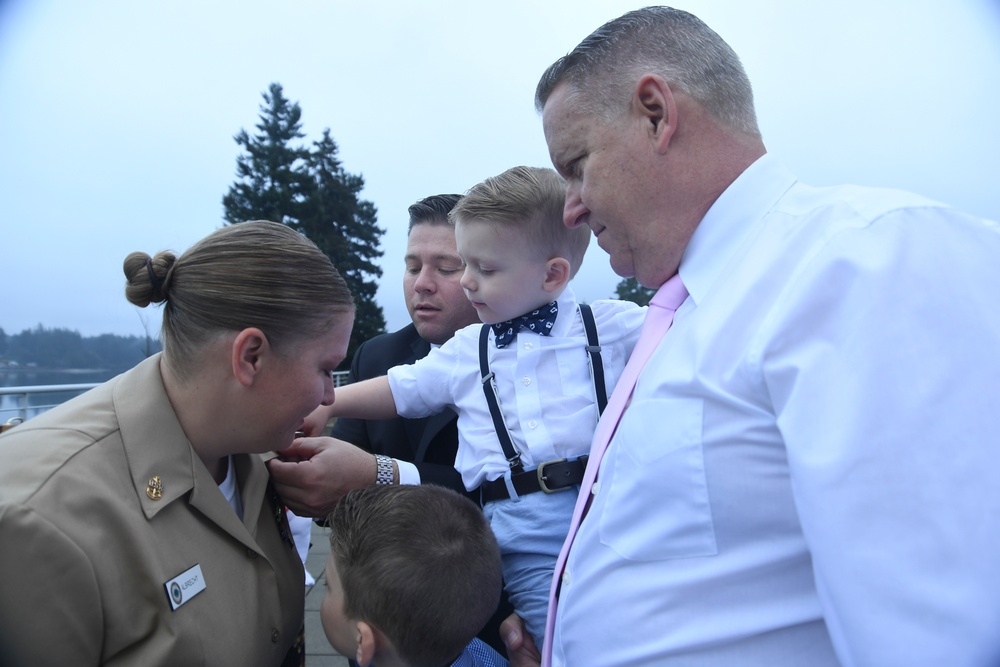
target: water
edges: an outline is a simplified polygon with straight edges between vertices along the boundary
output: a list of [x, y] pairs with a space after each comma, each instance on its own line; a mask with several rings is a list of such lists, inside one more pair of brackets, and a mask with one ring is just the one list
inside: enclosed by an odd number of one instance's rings
[[[96, 383], [103, 382], [119, 374], [122, 371], [100, 370], [47, 370], [28, 368], [18, 368], [16, 369], [0, 369], [0, 387], [73, 384]], [[27, 414], [28, 418], [70, 399], [83, 392], [78, 391], [33, 394], [28, 397], [28, 409]], [[13, 395], [0, 395], [0, 422], [19, 415], [21, 396]]]

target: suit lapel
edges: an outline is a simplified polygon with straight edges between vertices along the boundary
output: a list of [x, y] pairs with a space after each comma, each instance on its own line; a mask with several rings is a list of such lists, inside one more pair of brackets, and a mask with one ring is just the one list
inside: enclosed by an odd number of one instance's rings
[[[189, 503], [191, 507], [196, 509], [232, 537], [254, 551], [258, 551], [259, 547], [252, 538], [249, 531], [230, 506], [212, 477], [203, 465], [196, 465], [194, 488], [191, 494]], [[252, 499], [247, 496], [245, 488], [240, 489], [245, 509], [255, 504]], [[260, 511], [250, 510], [254, 517], [254, 529]]]
[[451, 409], [447, 409], [443, 412], [426, 418], [425, 425], [415, 456], [414, 463], [423, 462], [427, 450], [431, 443], [446, 426], [457, 419], [457, 415]]
[[424, 357], [430, 352], [431, 346], [428, 342], [421, 338], [414, 327], [413, 332], [414, 334], [410, 342], [410, 346], [413, 356], [407, 363], [412, 363]]

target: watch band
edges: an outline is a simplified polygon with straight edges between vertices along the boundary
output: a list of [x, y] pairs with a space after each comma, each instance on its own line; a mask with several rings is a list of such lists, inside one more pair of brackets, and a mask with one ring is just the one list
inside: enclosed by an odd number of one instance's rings
[[394, 466], [391, 458], [383, 455], [375, 455], [377, 470], [375, 485], [391, 485], [394, 481]]

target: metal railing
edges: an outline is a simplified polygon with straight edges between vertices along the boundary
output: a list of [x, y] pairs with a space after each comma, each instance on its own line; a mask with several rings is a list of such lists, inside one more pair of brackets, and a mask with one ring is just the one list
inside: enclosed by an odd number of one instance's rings
[[[103, 383], [82, 383], [80, 384], [43, 385], [0, 387], [0, 423], [4, 423], [12, 419], [26, 420], [58, 405], [88, 390], [98, 386]], [[346, 384], [348, 371], [334, 372], [334, 382], [336, 388]], [[14, 406], [7, 405], [8, 401], [5, 397], [13, 397]]]
[[12, 418], [26, 420], [62, 403], [86, 391], [99, 385], [101, 383], [86, 383], [80, 384], [42, 385], [0, 387], [0, 399], [9, 396], [14, 397], [15, 406], [10, 407], [5, 400], [0, 403], [0, 422], [5, 422]]

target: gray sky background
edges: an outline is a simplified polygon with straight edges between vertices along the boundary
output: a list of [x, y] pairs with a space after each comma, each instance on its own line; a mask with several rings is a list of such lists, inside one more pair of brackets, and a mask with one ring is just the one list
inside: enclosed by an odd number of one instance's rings
[[[37, 325], [74, 329], [87, 336], [108, 333], [141, 335], [159, 330], [160, 311], [135, 309], [124, 298], [121, 262], [130, 251], [183, 250], [222, 224], [222, 197], [234, 179], [238, 129], [254, 130], [263, 91], [276, 80], [302, 108], [307, 141], [317, 140], [329, 126], [346, 169], [365, 177], [363, 197], [375, 203], [384, 235], [383, 277], [378, 297], [391, 330], [408, 322], [401, 291], [407, 205], [428, 194], [461, 191], [515, 164], [550, 166], [539, 119], [533, 108], [533, 91], [542, 70], [605, 21], [648, 3], [619, 0], [392, 1], [356, 0], [211, 1], [191, 0], [0, 0], [0, 325], [9, 335]], [[700, 16], [734, 47], [751, 76], [766, 145], [806, 182], [819, 186], [847, 182], [910, 189], [991, 219], [1000, 219], [1000, 4], [995, 0], [756, 0], [700, 0], [675, 4]], [[612, 297], [617, 281], [603, 252], [593, 244], [574, 286], [580, 299]]]

